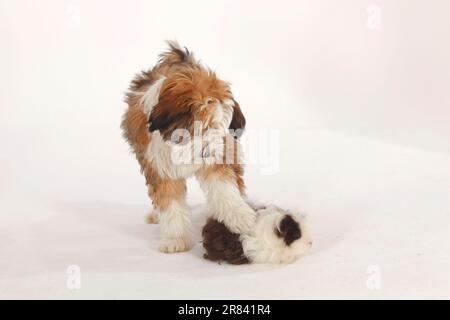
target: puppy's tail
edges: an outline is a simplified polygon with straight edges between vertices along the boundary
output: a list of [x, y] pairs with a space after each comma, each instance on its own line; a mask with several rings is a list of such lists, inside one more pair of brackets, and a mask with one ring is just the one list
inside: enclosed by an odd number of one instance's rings
[[182, 48], [176, 40], [168, 40], [166, 42], [169, 48], [159, 56], [159, 64], [170, 65], [178, 63], [190, 63], [190, 64], [194, 63], [194, 59], [193, 55], [186, 47]]

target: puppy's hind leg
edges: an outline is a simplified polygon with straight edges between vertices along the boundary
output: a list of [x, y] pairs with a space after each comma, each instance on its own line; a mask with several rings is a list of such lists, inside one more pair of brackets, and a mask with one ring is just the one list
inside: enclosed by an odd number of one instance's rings
[[190, 210], [185, 201], [186, 189], [186, 184], [184, 179], [170, 180], [164, 180], [154, 176], [148, 183], [149, 194], [152, 199], [156, 209], [159, 213], [159, 221], [162, 237], [159, 248], [160, 252], [171, 253], [180, 252], [189, 250], [192, 243], [191, 236], [191, 223]]
[[160, 217], [160, 213], [156, 210], [152, 210], [151, 212], [147, 214], [145, 218], [147, 223], [150, 224], [158, 224], [159, 222]]

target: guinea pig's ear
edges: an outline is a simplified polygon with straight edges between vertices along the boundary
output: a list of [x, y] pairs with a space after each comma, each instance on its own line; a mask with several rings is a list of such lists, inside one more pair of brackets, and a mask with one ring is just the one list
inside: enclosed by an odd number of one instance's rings
[[245, 128], [246, 122], [246, 120], [242, 112], [238, 103], [233, 99], [234, 104], [233, 109], [233, 116], [230, 124], [229, 129], [232, 130], [235, 138], [240, 138], [242, 135]]
[[278, 237], [283, 239], [285, 243], [289, 246], [291, 244], [296, 240], [300, 239], [302, 234], [300, 228], [299, 224], [295, 221], [291, 215], [285, 215], [281, 221], [280, 222], [276, 231], [276, 233]]

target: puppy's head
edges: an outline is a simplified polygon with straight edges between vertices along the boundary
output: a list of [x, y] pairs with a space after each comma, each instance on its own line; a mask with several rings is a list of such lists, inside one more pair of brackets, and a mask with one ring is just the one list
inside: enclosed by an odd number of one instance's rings
[[237, 138], [245, 127], [245, 119], [238, 104], [234, 99], [229, 84], [217, 77], [215, 73], [196, 62], [189, 51], [179, 48], [176, 44], [172, 43], [168, 52], [162, 55], [160, 63], [165, 68], [166, 72], [148, 88], [144, 95], [145, 109], [148, 113], [149, 119], [149, 128], [151, 132], [159, 130], [164, 139], [170, 139], [172, 132], [176, 129], [187, 129], [193, 131], [195, 124], [201, 124], [202, 129], [219, 129], [223, 130], [232, 129]]

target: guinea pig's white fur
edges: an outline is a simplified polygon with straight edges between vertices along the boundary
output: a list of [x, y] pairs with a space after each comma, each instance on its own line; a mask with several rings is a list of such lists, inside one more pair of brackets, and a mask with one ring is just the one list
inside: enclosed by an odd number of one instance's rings
[[[311, 247], [312, 243], [312, 235], [307, 217], [297, 212], [287, 211], [274, 206], [270, 206], [257, 209], [257, 220], [255, 226], [250, 234], [244, 234], [240, 236], [244, 252], [251, 262], [256, 263], [288, 263], [294, 261]], [[280, 223], [286, 215], [290, 215], [297, 223], [301, 232], [301, 237], [293, 242], [288, 246], [283, 238], [278, 236], [274, 230], [279, 230]]]

